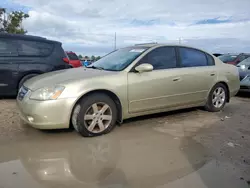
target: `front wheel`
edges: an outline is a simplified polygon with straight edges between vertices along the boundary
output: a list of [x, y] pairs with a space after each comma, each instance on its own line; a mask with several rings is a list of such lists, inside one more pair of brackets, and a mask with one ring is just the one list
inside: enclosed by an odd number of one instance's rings
[[226, 86], [224, 84], [218, 83], [220, 84], [216, 84], [212, 89], [209, 94], [205, 108], [209, 111], [212, 112], [217, 112], [223, 109], [227, 101], [228, 96], [228, 92]]
[[117, 119], [117, 109], [115, 104], [113, 100], [108, 96], [104, 94], [102, 94], [96, 93], [83, 98], [81, 101], [75, 108], [72, 115], [72, 123], [76, 131], [80, 133], [83, 137], [97, 136], [108, 133], [115, 127]]

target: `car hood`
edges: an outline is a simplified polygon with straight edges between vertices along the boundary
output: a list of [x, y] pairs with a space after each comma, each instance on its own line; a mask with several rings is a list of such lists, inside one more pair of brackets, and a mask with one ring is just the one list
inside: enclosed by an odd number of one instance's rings
[[115, 74], [118, 74], [118, 72], [112, 71], [108, 71], [95, 69], [85, 68], [71, 68], [73, 69], [68, 69], [51, 72], [39, 75], [30, 79], [24, 83], [24, 86], [30, 89], [31, 90], [35, 90], [46, 86], [50, 86], [60, 84], [62, 84], [66, 82], [80, 80], [97, 77]]

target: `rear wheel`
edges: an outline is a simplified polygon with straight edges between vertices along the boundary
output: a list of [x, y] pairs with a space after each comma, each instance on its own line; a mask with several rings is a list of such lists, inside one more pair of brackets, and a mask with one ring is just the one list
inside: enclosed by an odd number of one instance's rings
[[113, 100], [108, 96], [104, 94], [98, 93], [83, 98], [79, 104], [77, 104], [73, 112], [72, 117], [72, 122], [73, 126], [77, 132], [79, 132], [83, 137], [97, 136], [108, 133], [114, 128], [117, 120], [117, 109], [115, 104]]
[[228, 97], [228, 92], [226, 86], [223, 84], [219, 83], [214, 86], [210, 92], [205, 108], [206, 108], [206, 110], [213, 112], [217, 112], [223, 109], [227, 101]]

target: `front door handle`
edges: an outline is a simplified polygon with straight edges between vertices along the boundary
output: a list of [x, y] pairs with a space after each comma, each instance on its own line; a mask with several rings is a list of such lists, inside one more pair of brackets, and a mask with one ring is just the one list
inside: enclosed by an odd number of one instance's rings
[[215, 73], [211, 73], [210, 76], [215, 76]]
[[178, 78], [173, 78], [173, 81], [179, 81], [180, 79], [180, 77], [176, 77]]

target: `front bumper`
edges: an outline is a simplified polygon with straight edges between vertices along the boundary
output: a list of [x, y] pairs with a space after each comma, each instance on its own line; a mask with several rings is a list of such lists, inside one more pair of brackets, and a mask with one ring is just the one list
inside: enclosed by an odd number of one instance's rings
[[75, 102], [77, 100], [74, 98], [62, 99], [43, 101], [38, 101], [29, 99], [29, 94], [28, 94], [21, 100], [17, 99], [17, 105], [20, 112], [20, 116], [23, 121], [35, 128], [42, 129], [54, 129], [69, 128], [70, 120], [71, 113]]

